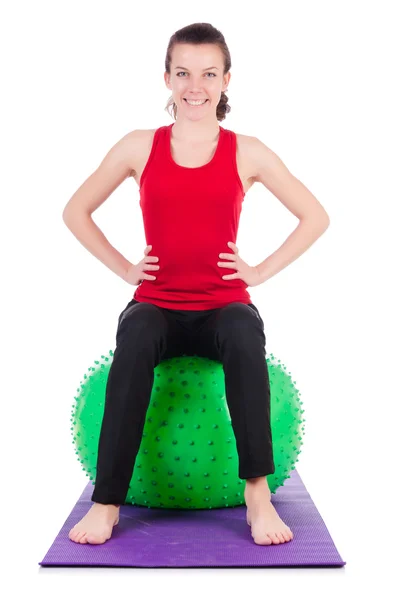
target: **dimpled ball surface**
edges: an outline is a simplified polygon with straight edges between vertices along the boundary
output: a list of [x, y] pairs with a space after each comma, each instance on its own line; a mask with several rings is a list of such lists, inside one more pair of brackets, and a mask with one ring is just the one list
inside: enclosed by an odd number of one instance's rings
[[[235, 438], [226, 399], [224, 372], [221, 363], [203, 357], [186, 355], [162, 361], [154, 370], [154, 379], [151, 397], [145, 420], [143, 435], [126, 497], [125, 503], [155, 508], [206, 509], [243, 505], [245, 481], [238, 477], [238, 457]], [[300, 394], [285, 367], [271, 355], [267, 359], [271, 397], [271, 422], [275, 473], [266, 476], [272, 494], [289, 477], [301, 451], [304, 430]], [[105, 402], [106, 384], [113, 357], [111, 351], [90, 367], [80, 383], [72, 410], [72, 434], [77, 456], [90, 480], [95, 482], [98, 443]]]

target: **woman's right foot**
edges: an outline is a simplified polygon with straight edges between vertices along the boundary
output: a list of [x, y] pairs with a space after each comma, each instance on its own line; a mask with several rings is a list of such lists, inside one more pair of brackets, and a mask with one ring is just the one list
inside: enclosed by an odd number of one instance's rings
[[86, 514], [69, 532], [69, 539], [78, 543], [102, 544], [110, 538], [113, 530], [113, 526], [117, 525], [119, 521], [119, 507], [112, 504], [107, 505], [98, 503], [94, 503]]

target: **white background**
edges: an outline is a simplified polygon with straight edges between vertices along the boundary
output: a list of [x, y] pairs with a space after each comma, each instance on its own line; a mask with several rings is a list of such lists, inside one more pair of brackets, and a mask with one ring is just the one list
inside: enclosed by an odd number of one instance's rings
[[[313, 598], [350, 597], [351, 590], [372, 592], [390, 583], [395, 557], [395, 500], [392, 495], [395, 467], [396, 386], [395, 365], [396, 160], [396, 94], [393, 88], [396, 49], [394, 2], [324, 1], [226, 3], [222, 2], [69, 2], [15, 2], [1, 8], [2, 104], [1, 117], [2, 383], [2, 429], [1, 442], [3, 585], [9, 576], [15, 598], [26, 592], [42, 598], [71, 598], [87, 592], [100, 599], [123, 593], [194, 597], [205, 590], [241, 598], [242, 593]], [[304, 403], [307, 430], [297, 469], [347, 565], [342, 569], [209, 569], [205, 570], [143, 569], [47, 569], [38, 567], [88, 481], [75, 454], [70, 431], [71, 406], [80, 381], [92, 362], [115, 347], [116, 320], [136, 289], [116, 276], [79, 244], [62, 220], [62, 210], [76, 189], [95, 170], [112, 145], [132, 129], [155, 128], [173, 121], [164, 108], [171, 94], [163, 81], [166, 46], [174, 31], [196, 21], [209, 22], [222, 31], [231, 53], [232, 65], [228, 96], [232, 110], [221, 126], [259, 138], [274, 151], [325, 207], [332, 221], [327, 231], [303, 256], [262, 285], [248, 290], [265, 323], [268, 349], [291, 370]], [[263, 186], [257, 183], [245, 197], [237, 242], [242, 258], [255, 265], [274, 252], [297, 225], [297, 219]], [[125, 181], [93, 216], [109, 241], [133, 263], [140, 261], [146, 245], [136, 182], [131, 178]], [[210, 587], [196, 587], [197, 576]], [[246, 587], [254, 577], [258, 588]], [[328, 582], [319, 589], [318, 576]]]

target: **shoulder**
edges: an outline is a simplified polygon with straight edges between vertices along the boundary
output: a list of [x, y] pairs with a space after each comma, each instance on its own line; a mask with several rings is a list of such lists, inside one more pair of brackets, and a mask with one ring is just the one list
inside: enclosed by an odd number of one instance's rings
[[268, 156], [270, 157], [272, 153], [271, 149], [265, 144], [256, 136], [246, 135], [240, 133], [236, 133], [237, 142], [241, 148], [251, 155], [255, 157], [259, 154], [262, 158]]
[[133, 130], [126, 134], [125, 138], [129, 144], [133, 147], [146, 142], [152, 140], [157, 129], [157, 128], [153, 129], [139, 129]]
[[138, 129], [131, 132], [131, 142], [139, 145], [142, 144], [152, 144], [154, 136], [156, 132], [160, 127], [159, 128], [147, 129]]
[[267, 171], [271, 172], [277, 164], [281, 162], [278, 156], [264, 143], [258, 137], [236, 133], [238, 151], [244, 156], [245, 161], [249, 164], [249, 168], [251, 173], [251, 178], [256, 182], [263, 182], [263, 173]]
[[149, 140], [154, 135], [155, 129], [151, 130], [136, 129], [131, 131], [127, 133], [121, 138], [118, 141], [113, 147], [118, 150], [120, 154], [124, 153], [128, 155], [132, 152], [136, 152], [140, 148], [142, 144]]
[[236, 139], [237, 151], [242, 153], [246, 156], [255, 155], [256, 145], [255, 140], [258, 139], [253, 136], [251, 136], [235, 132], [234, 132]]
[[151, 148], [153, 141], [154, 135], [157, 129], [157, 128], [153, 129], [135, 129], [125, 134], [116, 145], [119, 147], [119, 152], [123, 154], [126, 161], [127, 161], [131, 171], [129, 176], [132, 176], [139, 165], [142, 157], [146, 155]]

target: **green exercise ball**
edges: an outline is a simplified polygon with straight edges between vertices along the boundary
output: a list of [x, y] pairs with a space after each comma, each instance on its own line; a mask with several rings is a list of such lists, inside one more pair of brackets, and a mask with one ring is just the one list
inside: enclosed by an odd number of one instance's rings
[[[244, 504], [245, 481], [238, 477], [238, 457], [235, 438], [226, 399], [224, 371], [221, 363], [204, 357], [183, 355], [162, 361], [154, 370], [154, 379], [150, 403], [147, 411], [142, 440], [137, 456], [125, 503], [156, 508], [192, 509], [230, 507]], [[283, 366], [271, 356], [267, 359], [271, 396], [271, 422], [275, 473], [267, 475], [268, 485], [272, 493], [289, 478], [300, 453], [304, 431], [300, 394]], [[98, 443], [104, 408], [107, 378], [114, 354], [110, 351], [108, 356], [103, 356], [89, 369], [77, 391], [72, 411], [72, 435], [77, 455], [89, 479], [95, 482]]]

